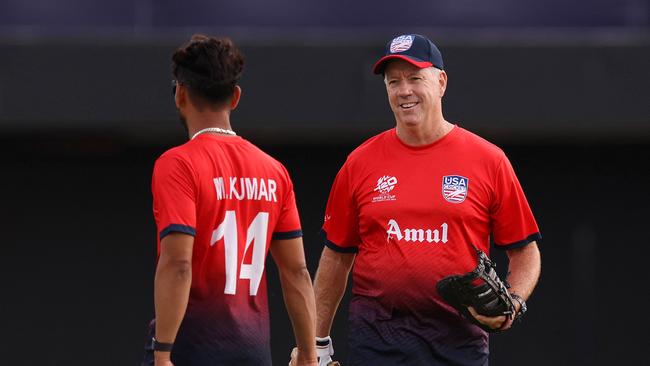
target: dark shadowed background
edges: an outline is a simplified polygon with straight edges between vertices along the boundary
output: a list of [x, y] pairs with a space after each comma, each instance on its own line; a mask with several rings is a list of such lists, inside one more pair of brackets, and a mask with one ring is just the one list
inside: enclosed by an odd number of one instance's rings
[[[141, 357], [146, 325], [153, 314], [155, 231], [151, 210], [150, 178], [154, 160], [167, 149], [186, 141], [173, 107], [170, 84], [170, 54], [196, 32], [231, 36], [247, 56], [242, 102], [233, 117], [233, 129], [283, 162], [292, 175], [301, 213], [309, 269], [313, 276], [322, 247], [318, 234], [331, 182], [349, 152], [365, 139], [394, 125], [381, 79], [369, 71], [388, 40], [399, 33], [419, 32], [430, 36], [442, 49], [450, 83], [443, 105], [447, 119], [481, 135], [502, 147], [513, 163], [542, 230], [542, 276], [523, 323], [506, 333], [491, 336], [492, 365], [579, 365], [642, 364], [647, 361], [650, 294], [647, 288], [647, 230], [650, 178], [650, 2], [646, 0], [551, 1], [529, 0], [394, 2], [375, 1], [281, 2], [248, 1], [236, 2], [191, 0], [177, 3], [147, 0], [89, 1], [4, 0], [0, 7], [0, 220], [4, 228], [0, 270], [0, 365], [136, 365]], [[267, 261], [274, 364], [284, 365], [294, 344], [273, 261]], [[346, 360], [346, 300], [332, 330], [337, 357]], [[506, 272], [505, 254], [494, 250], [501, 272]]]

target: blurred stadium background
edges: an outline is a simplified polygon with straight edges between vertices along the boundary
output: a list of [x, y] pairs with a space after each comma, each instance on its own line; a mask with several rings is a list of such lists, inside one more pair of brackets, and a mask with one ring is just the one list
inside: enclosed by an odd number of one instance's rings
[[[141, 357], [146, 324], [153, 314], [152, 291], [155, 249], [155, 229], [151, 213], [150, 176], [154, 160], [163, 151], [186, 140], [170, 96], [170, 55], [196, 32], [232, 37], [247, 56], [241, 107], [233, 114], [233, 129], [282, 161], [292, 173], [301, 211], [309, 268], [313, 275], [322, 246], [317, 235], [330, 185], [347, 154], [363, 140], [394, 125], [381, 80], [369, 71], [386, 41], [396, 34], [417, 32], [428, 35], [441, 47], [450, 79], [444, 105], [446, 118], [502, 146], [514, 164], [542, 230], [543, 272], [524, 322], [511, 331], [491, 337], [492, 365], [636, 365], [648, 362], [649, 299], [647, 262], [650, 172], [650, 0], [504, 0], [300, 1], [112, 0], [2, 0], [0, 6], [0, 214], [3, 230], [0, 276], [0, 365], [136, 365]], [[268, 261], [275, 364], [285, 365], [293, 342], [274, 266]], [[345, 311], [340, 311], [333, 332], [337, 357], [344, 360], [347, 353]], [[501, 271], [505, 271], [504, 254], [495, 251]]]

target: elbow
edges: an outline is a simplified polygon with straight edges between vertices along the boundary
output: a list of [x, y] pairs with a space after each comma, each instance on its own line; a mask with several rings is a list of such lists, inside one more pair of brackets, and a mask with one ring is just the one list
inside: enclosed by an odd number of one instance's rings
[[191, 278], [192, 272], [192, 265], [191, 260], [187, 259], [167, 259], [159, 265], [160, 269], [165, 271], [173, 275], [176, 279], [181, 280], [186, 280]]
[[178, 263], [175, 263], [174, 268], [176, 275], [179, 279], [187, 279], [191, 278], [192, 270], [191, 262], [187, 260], [178, 261]]
[[304, 262], [303, 264], [291, 267], [292, 268], [280, 268], [280, 272], [282, 277], [308, 281], [311, 282], [311, 277], [309, 272]]
[[305, 263], [303, 263], [291, 269], [292, 272], [295, 273], [296, 276], [304, 277], [305, 276], [309, 277], [309, 272], [307, 268]]

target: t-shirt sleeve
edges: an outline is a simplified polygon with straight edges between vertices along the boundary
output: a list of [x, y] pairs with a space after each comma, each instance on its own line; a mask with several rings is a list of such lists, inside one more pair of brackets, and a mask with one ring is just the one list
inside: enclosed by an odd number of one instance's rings
[[512, 166], [506, 156], [504, 155], [498, 167], [495, 182], [495, 186], [494, 199], [491, 208], [492, 235], [494, 241], [498, 248], [503, 249], [512, 249], [524, 246], [533, 241], [537, 241], [541, 239], [538, 227], [530, 207]]
[[337, 175], [331, 189], [325, 213], [324, 223], [321, 232], [326, 246], [335, 251], [346, 253], [354, 253], [358, 252], [358, 247], [361, 241], [359, 235], [358, 210], [355, 203], [348, 162], [346, 162]]
[[303, 235], [302, 231], [292, 182], [288, 173], [283, 167], [285, 177], [286, 191], [280, 203], [281, 204], [279, 218], [272, 235], [272, 240], [283, 240], [297, 238]]
[[158, 233], [160, 239], [173, 232], [178, 232], [194, 236], [196, 235], [196, 188], [191, 169], [183, 160], [175, 156], [163, 156], [156, 161], [152, 178], [153, 210]]

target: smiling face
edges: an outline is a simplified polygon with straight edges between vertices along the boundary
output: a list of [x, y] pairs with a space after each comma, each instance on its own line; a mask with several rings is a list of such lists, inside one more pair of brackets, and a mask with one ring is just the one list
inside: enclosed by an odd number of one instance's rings
[[431, 129], [436, 127], [436, 123], [443, 121], [441, 103], [441, 99], [446, 88], [447, 78], [444, 71], [431, 67], [421, 69], [403, 60], [393, 60], [388, 63], [385, 69], [384, 79], [391, 108], [395, 116], [397, 124], [409, 128]]

